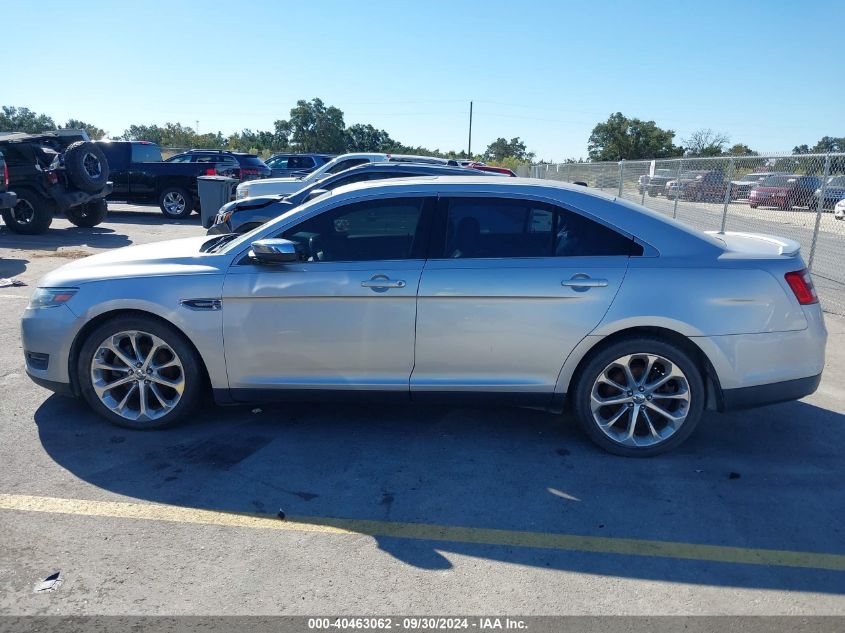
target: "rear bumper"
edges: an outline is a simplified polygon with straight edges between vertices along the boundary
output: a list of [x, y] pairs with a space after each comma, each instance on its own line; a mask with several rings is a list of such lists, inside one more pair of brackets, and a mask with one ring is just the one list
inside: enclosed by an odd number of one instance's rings
[[0, 209], [11, 208], [15, 207], [17, 203], [17, 195], [12, 192], [5, 192], [0, 194]]
[[722, 393], [722, 410], [727, 411], [750, 408], [800, 399], [815, 392], [821, 382], [821, 373], [814, 376], [798, 379], [756, 386], [733, 389], [725, 389]]

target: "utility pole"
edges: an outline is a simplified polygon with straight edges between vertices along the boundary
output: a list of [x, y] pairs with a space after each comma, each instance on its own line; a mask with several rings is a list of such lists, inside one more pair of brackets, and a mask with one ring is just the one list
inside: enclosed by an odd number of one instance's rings
[[472, 132], [472, 121], [473, 107], [473, 103], [474, 102], [470, 101], [469, 118], [469, 131], [468, 148], [467, 153], [470, 160], [472, 156], [471, 152]]
[[197, 120], [195, 120], [195, 126], [196, 134], [199, 135], [199, 121]]

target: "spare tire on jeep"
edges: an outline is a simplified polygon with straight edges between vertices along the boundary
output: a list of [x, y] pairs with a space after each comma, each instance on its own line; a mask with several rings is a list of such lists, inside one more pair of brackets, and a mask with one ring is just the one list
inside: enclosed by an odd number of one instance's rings
[[77, 206], [69, 208], [65, 212], [67, 219], [73, 224], [79, 227], [90, 228], [102, 223], [106, 217], [108, 212], [107, 201], [103, 198], [98, 198]]
[[107, 160], [103, 152], [95, 143], [88, 141], [77, 141], [69, 146], [65, 152], [64, 157], [65, 168], [70, 181], [80, 190], [92, 193], [98, 192], [104, 188], [108, 180], [109, 174], [109, 168]]

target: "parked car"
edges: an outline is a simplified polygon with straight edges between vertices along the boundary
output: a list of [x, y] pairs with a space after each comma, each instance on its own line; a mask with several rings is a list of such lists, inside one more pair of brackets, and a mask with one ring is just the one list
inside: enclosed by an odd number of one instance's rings
[[326, 154], [276, 154], [266, 161], [267, 166], [271, 169], [271, 173], [270, 177], [289, 177], [295, 175], [304, 175], [311, 172], [322, 165], [330, 161], [335, 156]]
[[355, 166], [370, 162], [412, 162], [445, 165], [450, 165], [450, 160], [420, 156], [401, 155], [385, 153], [350, 153], [338, 156], [305, 176], [297, 178], [272, 178], [256, 182], [242, 183], [236, 188], [236, 199], [267, 195], [290, 194], [326, 175], [337, 173]]
[[145, 204], [158, 204], [163, 214], [172, 219], [180, 219], [190, 216], [193, 211], [199, 208], [199, 199], [197, 193], [197, 176], [217, 174], [216, 167], [207, 163], [162, 161], [160, 146], [146, 141], [97, 141], [97, 145], [109, 160], [114, 187], [109, 199]]
[[0, 152], [0, 210], [13, 209], [17, 203], [17, 197], [15, 193], [8, 191], [9, 181], [8, 168], [5, 162], [4, 157], [2, 152]]
[[349, 185], [317, 198], [247, 234], [189, 238], [112, 250], [56, 269], [41, 280], [22, 319], [22, 347], [28, 375], [41, 386], [84, 398], [93, 410], [118, 425], [134, 429], [164, 428], [190, 415], [209, 387], [220, 404], [269, 400], [441, 402], [484, 402], [571, 411], [584, 430], [602, 448], [621, 455], [649, 456], [678, 446], [691, 434], [706, 409], [728, 410], [795, 399], [813, 393], [821, 380], [826, 340], [824, 317], [796, 241], [758, 234], [699, 232], [645, 208], [586, 187], [537, 180], [473, 176], [393, 179]]
[[681, 174], [680, 177], [670, 180], [665, 184], [664, 191], [666, 197], [671, 200], [683, 198], [686, 187], [698, 177], [706, 173], [706, 170], [701, 170], [697, 171], [688, 171]]
[[320, 179], [292, 194], [285, 196], [265, 196], [233, 201], [221, 208], [208, 231], [208, 235], [248, 232], [272, 219], [290, 211], [304, 203], [342, 186], [358, 182], [394, 178], [404, 178], [418, 176], [456, 176], [479, 175], [504, 177], [503, 173], [472, 170], [467, 168], [442, 165], [407, 163], [394, 163], [383, 161], [374, 163], [366, 163]]
[[[829, 176], [825, 189], [824, 205], [823, 209], [832, 208], [841, 200], [845, 199], [845, 175]], [[812, 208], [817, 208], [818, 202], [821, 196], [821, 186], [814, 191], [813, 197]]]
[[749, 207], [754, 208], [762, 206], [774, 206], [786, 211], [795, 206], [811, 206], [814, 201], [814, 193], [821, 183], [821, 178], [814, 176], [792, 174], [786, 175], [770, 176], [754, 187], [751, 191], [749, 199]]
[[671, 179], [676, 178], [678, 174], [676, 169], [664, 169], [656, 169], [654, 174], [650, 176], [646, 176], [646, 180], [644, 184], [647, 192], [650, 197], [656, 197], [665, 193], [665, 186]]
[[704, 202], [721, 202], [724, 200], [727, 188], [729, 183], [725, 180], [724, 175], [720, 170], [708, 170], [696, 174], [695, 178], [686, 183], [682, 190], [682, 198], [693, 201]]
[[834, 207], [834, 215], [835, 219], [840, 220], [845, 220], [845, 200], [839, 200]]
[[6, 226], [14, 232], [24, 234], [38, 234], [47, 231], [56, 213], [63, 213], [71, 223], [81, 227], [92, 227], [102, 222], [108, 213], [105, 198], [112, 190], [112, 184], [109, 180], [109, 164], [97, 145], [89, 141], [86, 132], [61, 131], [38, 134], [17, 133], [0, 136], [0, 150], [4, 154], [9, 181], [8, 188], [16, 193], [18, 203], [12, 208], [6, 208], [0, 213]]
[[262, 178], [267, 178], [271, 176], [271, 168], [255, 154], [239, 152], [211, 150], [190, 150], [168, 158], [165, 162], [174, 163], [190, 162], [203, 164], [207, 169], [205, 175], [219, 175], [232, 177], [244, 181]]
[[783, 175], [788, 175], [787, 172], [754, 172], [745, 175], [736, 180], [732, 180], [730, 184], [731, 188], [730, 196], [731, 200], [744, 199], [749, 198], [751, 190], [758, 184], [770, 176]]

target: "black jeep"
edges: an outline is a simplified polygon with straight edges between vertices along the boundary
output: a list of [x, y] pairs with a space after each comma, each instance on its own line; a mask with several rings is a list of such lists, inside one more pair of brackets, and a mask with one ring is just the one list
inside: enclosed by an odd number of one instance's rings
[[56, 212], [63, 212], [71, 223], [81, 227], [92, 227], [102, 222], [107, 214], [106, 196], [112, 191], [112, 183], [108, 181], [109, 173], [108, 163], [101, 149], [89, 140], [85, 132], [65, 131], [37, 134], [14, 133], [0, 136], [0, 151], [4, 154], [9, 176], [8, 188], [17, 194], [17, 204], [12, 208], [0, 210], [4, 222], [11, 231], [24, 234], [38, 234], [47, 231]]

